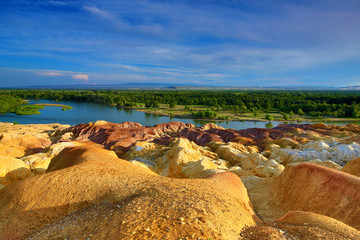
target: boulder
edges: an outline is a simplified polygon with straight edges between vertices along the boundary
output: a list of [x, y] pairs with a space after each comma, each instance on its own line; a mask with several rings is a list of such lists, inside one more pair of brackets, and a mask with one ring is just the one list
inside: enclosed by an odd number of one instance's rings
[[220, 158], [227, 160], [232, 166], [238, 166], [242, 169], [236, 169], [236, 171], [231, 171], [242, 177], [254, 176], [267, 177], [276, 176], [280, 174], [284, 168], [284, 166], [273, 160], [269, 160], [261, 154], [257, 153], [241, 152], [227, 144], [228, 145], [223, 145], [217, 148], [216, 152]]
[[0, 156], [0, 182], [2, 185], [6, 185], [10, 184], [19, 180], [25, 179], [31, 176], [32, 176], [32, 174], [28, 166], [22, 161], [16, 158], [3, 156]]
[[341, 144], [336, 146], [332, 148], [334, 157], [336, 158], [333, 160], [341, 165], [344, 165], [349, 161], [355, 158], [360, 157], [360, 145], [357, 143], [352, 143], [350, 144]]
[[319, 151], [319, 152], [324, 150], [328, 150], [330, 147], [325, 141], [321, 140], [317, 141], [315, 141], [309, 142], [305, 144], [300, 146], [298, 149], [302, 150], [306, 150]]

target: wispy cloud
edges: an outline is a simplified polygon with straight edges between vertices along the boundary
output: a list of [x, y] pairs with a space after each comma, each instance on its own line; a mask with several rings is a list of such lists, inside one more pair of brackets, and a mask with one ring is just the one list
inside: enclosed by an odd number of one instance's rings
[[84, 6], [83, 8], [87, 11], [99, 17], [106, 18], [104, 19], [112, 20], [112, 21], [116, 19], [109, 13], [110, 12], [105, 11], [93, 6]]
[[62, 72], [50, 70], [29, 70], [31, 71], [35, 74], [41, 76], [50, 76], [48, 77], [55, 76], [53, 77], [60, 76], [64, 76], [66, 75]]

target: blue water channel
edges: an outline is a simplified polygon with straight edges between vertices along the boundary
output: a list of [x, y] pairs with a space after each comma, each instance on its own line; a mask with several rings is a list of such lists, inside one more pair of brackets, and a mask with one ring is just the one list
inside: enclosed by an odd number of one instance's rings
[[[31, 100], [29, 104], [38, 103], [44, 103], [63, 104], [72, 106], [74, 109], [64, 111], [59, 107], [50, 107], [48, 106], [40, 110], [41, 114], [35, 115], [17, 115], [13, 113], [1, 114], [0, 117], [0, 122], [17, 122], [21, 124], [38, 124], [55, 123], [75, 125], [82, 123], [86, 123], [100, 120], [104, 120], [109, 122], [120, 123], [126, 121], [138, 122], [144, 126], [152, 126], [156, 124], [169, 122], [172, 121], [181, 121], [185, 123], [191, 123], [197, 126], [200, 126], [210, 121], [199, 120], [193, 119], [184, 119], [174, 118], [141, 112], [128, 109], [119, 108], [112, 106], [103, 104], [71, 101], [60, 101], [58, 102], [50, 100]], [[280, 123], [272, 120], [271, 126], [268, 122], [256, 121], [211, 121], [212, 122], [225, 128], [244, 129], [257, 127], [258, 128], [275, 127]], [[340, 125], [344, 125], [347, 123], [335, 123]]]

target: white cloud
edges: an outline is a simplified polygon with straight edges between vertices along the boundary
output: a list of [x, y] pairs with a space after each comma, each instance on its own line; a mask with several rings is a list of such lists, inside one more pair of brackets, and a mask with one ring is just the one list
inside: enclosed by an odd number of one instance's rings
[[71, 77], [76, 80], [80, 80], [88, 82], [89, 80], [89, 79], [88, 75], [84, 74], [72, 74]]

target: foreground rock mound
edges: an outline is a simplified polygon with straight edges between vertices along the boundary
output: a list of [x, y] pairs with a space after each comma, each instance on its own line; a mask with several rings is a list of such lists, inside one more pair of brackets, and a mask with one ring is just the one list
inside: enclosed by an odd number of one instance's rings
[[254, 225], [257, 219], [250, 205], [246, 190], [240, 180], [236, 175], [229, 173], [220, 174], [208, 179], [177, 179], [165, 178], [154, 174], [150, 171], [123, 160], [117, 158], [109, 151], [92, 146], [81, 146], [64, 149], [50, 165], [48, 173], [30, 178], [8, 186], [0, 190], [0, 239], [22, 239], [28, 237], [36, 239], [81, 238], [107, 239], [111, 238], [124, 239], [160, 239], [164, 237], [172, 239], [196, 237], [203, 239], [236, 239], [243, 227]]

